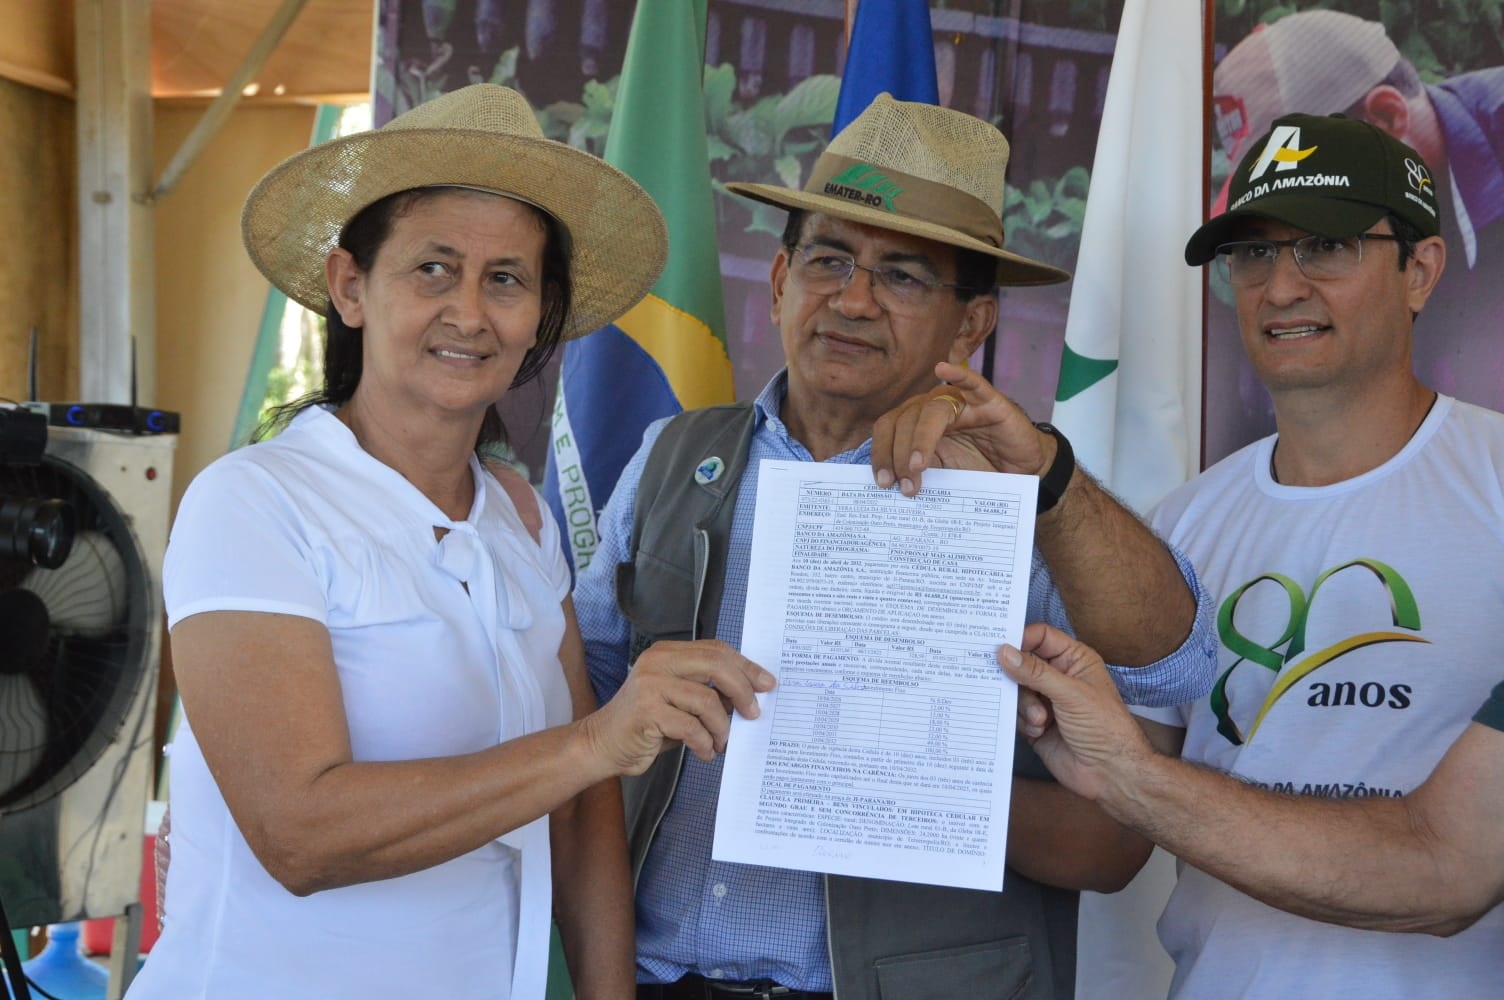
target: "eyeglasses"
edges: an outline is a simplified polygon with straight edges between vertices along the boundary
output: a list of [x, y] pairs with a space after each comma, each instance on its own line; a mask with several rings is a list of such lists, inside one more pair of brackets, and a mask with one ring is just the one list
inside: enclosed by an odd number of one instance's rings
[[1258, 240], [1230, 242], [1217, 247], [1216, 253], [1224, 274], [1233, 286], [1246, 287], [1263, 284], [1272, 276], [1281, 248], [1291, 247], [1298, 269], [1307, 279], [1318, 281], [1338, 279], [1354, 273], [1361, 260], [1363, 243], [1368, 240], [1401, 241], [1400, 237], [1390, 234], [1365, 233], [1339, 239], [1313, 235], [1287, 240]]
[[808, 244], [791, 251], [791, 268], [798, 279], [809, 291], [819, 295], [832, 295], [840, 292], [848, 286], [856, 270], [861, 269], [873, 275], [875, 289], [881, 289], [883, 305], [906, 310], [915, 309], [925, 305], [937, 289], [945, 288], [954, 289], [962, 286], [933, 280], [924, 274], [917, 265], [889, 264], [871, 267], [857, 263], [851, 255], [819, 244]]

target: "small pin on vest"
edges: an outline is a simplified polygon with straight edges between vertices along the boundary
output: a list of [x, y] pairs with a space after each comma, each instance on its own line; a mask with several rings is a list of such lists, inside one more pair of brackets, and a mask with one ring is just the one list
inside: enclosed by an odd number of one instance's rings
[[725, 464], [721, 458], [717, 456], [706, 457], [696, 468], [694, 476], [696, 482], [701, 485], [708, 485], [719, 479], [725, 470]]

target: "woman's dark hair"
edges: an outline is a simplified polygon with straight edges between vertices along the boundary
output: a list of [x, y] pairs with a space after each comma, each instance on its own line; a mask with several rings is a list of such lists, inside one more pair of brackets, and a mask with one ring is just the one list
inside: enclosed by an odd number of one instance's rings
[[[992, 294], [996, 286], [997, 263], [991, 256], [975, 251], [955, 247], [955, 258], [957, 274], [954, 291], [958, 299], [965, 302], [985, 294]], [[781, 239], [782, 246], [792, 255], [802, 238], [804, 224], [810, 212], [802, 209], [790, 209]]]
[[[560, 343], [573, 298], [569, 240], [560, 222], [537, 207], [522, 201], [532, 211], [545, 233], [542, 268], [541, 310], [536, 343], [525, 355], [509, 388], [524, 385], [542, 372]], [[326, 333], [323, 387], [271, 410], [252, 436], [253, 442], [273, 435], [301, 411], [313, 405], [341, 406], [353, 396], [363, 371], [363, 328], [347, 326], [331, 302], [325, 309]], [[403, 216], [425, 200], [454, 189], [442, 187], [427, 187], [400, 192], [383, 198], [361, 210], [343, 229], [337, 245], [349, 252], [360, 271], [370, 273], [379, 250], [389, 237], [394, 220]], [[507, 441], [506, 431], [494, 406], [487, 410], [476, 444], [477, 452]]]

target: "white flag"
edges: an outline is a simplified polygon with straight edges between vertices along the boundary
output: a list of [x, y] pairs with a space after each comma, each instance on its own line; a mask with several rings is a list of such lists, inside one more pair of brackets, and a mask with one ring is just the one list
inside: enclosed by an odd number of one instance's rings
[[1080, 464], [1141, 513], [1200, 469], [1201, 273], [1183, 263], [1184, 243], [1202, 220], [1202, 0], [1128, 0], [1122, 15], [1099, 134], [1067, 325], [1066, 344], [1052, 420], [1071, 440]]
[[[1067, 326], [1066, 343], [1052, 421], [1070, 438], [1080, 463], [1140, 514], [1199, 471], [1202, 368], [1202, 273], [1184, 264], [1184, 243], [1202, 221], [1203, 7], [1201, 0], [1127, 0], [1120, 24], [1096, 152]], [[1173, 860], [1159, 849], [1127, 890], [1111, 896], [1081, 894], [1077, 986], [1077, 1000], [1164, 998], [1174, 967], [1156, 939], [1155, 926], [1175, 879]]]

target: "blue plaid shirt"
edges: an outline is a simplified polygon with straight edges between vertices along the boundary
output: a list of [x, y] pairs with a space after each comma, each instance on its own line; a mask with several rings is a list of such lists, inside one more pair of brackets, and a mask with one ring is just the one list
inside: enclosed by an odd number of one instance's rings
[[[668, 984], [691, 972], [715, 979], [744, 980], [767, 978], [792, 988], [815, 991], [832, 990], [823, 878], [820, 874], [712, 861], [711, 850], [723, 758], [707, 764], [687, 753], [674, 799], [659, 827], [641, 873], [637, 895], [637, 960], [640, 982]], [[627, 558], [637, 489], [647, 457], [665, 421], [657, 421], [645, 431], [643, 445], [625, 469], [599, 523], [601, 543], [589, 566], [578, 578], [574, 598], [592, 683], [602, 703], [623, 685], [628, 672], [630, 625], [618, 610], [614, 592], [615, 565]], [[782, 372], [758, 395], [756, 425], [734, 515], [717, 636], [737, 646], [743, 627], [758, 476], [762, 459], [812, 461], [808, 448], [790, 436], [779, 415], [786, 382]], [[1126, 701], [1169, 706], [1200, 698], [1210, 688], [1217, 658], [1212, 603], [1197, 581], [1189, 561], [1176, 551], [1173, 556], [1198, 599], [1197, 620], [1187, 641], [1167, 658], [1142, 669], [1109, 667]], [[1037, 548], [1033, 557], [1026, 621], [1045, 621], [1069, 632], [1067, 613]], [[871, 441], [827, 461], [846, 464], [870, 463]]]

